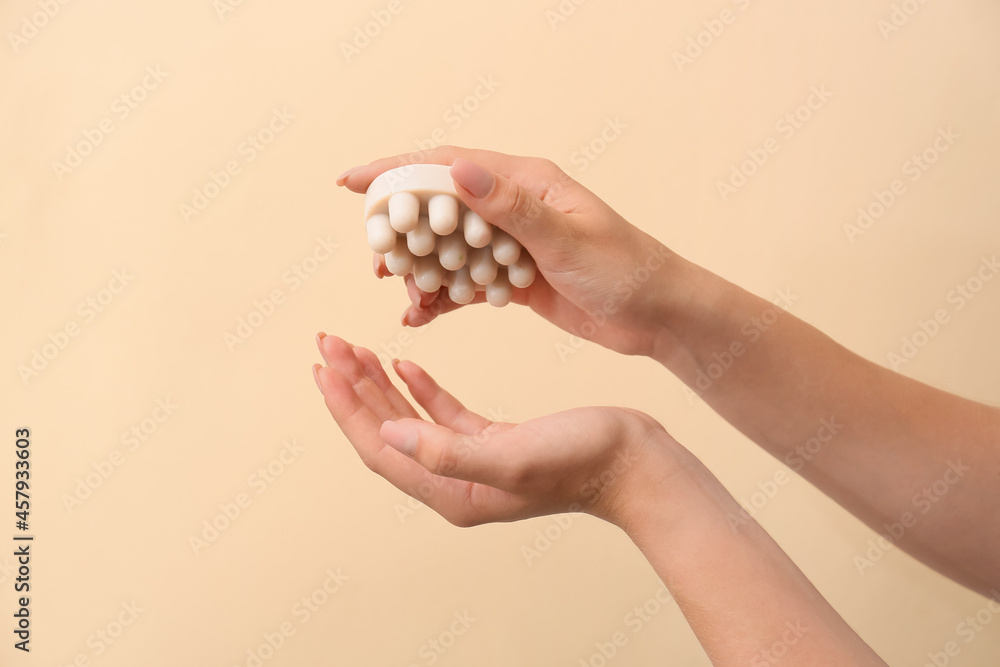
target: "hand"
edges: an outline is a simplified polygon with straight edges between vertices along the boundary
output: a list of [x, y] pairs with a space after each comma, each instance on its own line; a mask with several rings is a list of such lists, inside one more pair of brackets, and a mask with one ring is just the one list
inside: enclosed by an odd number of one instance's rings
[[470, 411], [435, 382], [423, 369], [409, 361], [394, 362], [395, 371], [434, 421], [425, 421], [390, 380], [374, 353], [333, 336], [318, 335], [317, 341], [327, 367], [315, 364], [316, 379], [330, 412], [368, 467], [411, 496], [426, 504], [457, 526], [471, 526], [494, 521], [510, 521], [562, 512], [583, 511], [625, 528], [637, 506], [647, 501], [650, 484], [662, 488], [663, 483], [685, 468], [680, 462], [690, 455], [648, 415], [624, 408], [596, 407], [571, 410], [517, 424], [496, 423]]
[[[379, 174], [396, 167], [417, 163], [453, 164], [451, 172], [461, 198], [468, 207], [518, 240], [535, 259], [540, 274], [528, 289], [514, 289], [514, 302], [528, 306], [558, 326], [573, 334], [626, 354], [651, 354], [658, 330], [652, 315], [663, 301], [662, 291], [673, 282], [665, 278], [678, 258], [655, 239], [630, 224], [596, 196], [547, 160], [445, 146], [414, 156], [399, 156], [379, 160], [344, 173], [337, 183], [362, 194]], [[413, 305], [403, 314], [403, 323], [419, 327], [443, 313], [462, 307], [449, 299], [445, 288], [433, 294], [419, 292], [411, 275], [405, 278]], [[375, 255], [375, 271], [378, 278], [388, 276], [383, 256]], [[486, 297], [480, 292], [472, 303], [483, 303]]]

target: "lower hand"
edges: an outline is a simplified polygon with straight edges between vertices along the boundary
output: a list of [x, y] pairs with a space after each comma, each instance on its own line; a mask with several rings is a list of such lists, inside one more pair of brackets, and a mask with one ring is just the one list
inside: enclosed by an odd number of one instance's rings
[[424, 420], [390, 380], [373, 351], [351, 345], [338, 337], [319, 335], [318, 344], [327, 367], [316, 364], [316, 378], [327, 407], [366, 465], [398, 488], [427, 505], [455, 525], [469, 526], [498, 521], [510, 521], [569, 511], [586, 512], [625, 528], [637, 504], [644, 502], [649, 485], [659, 485], [684, 469], [688, 454], [653, 418], [625, 408], [593, 407], [570, 410], [516, 424], [493, 422], [467, 409], [413, 362], [394, 362], [395, 372], [434, 421]]

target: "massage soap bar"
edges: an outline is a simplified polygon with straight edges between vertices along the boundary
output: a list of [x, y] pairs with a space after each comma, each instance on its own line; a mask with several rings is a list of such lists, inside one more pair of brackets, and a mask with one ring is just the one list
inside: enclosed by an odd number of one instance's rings
[[372, 182], [365, 195], [365, 221], [368, 244], [374, 252], [385, 256], [386, 268], [395, 275], [402, 276], [412, 273], [417, 286], [422, 291], [430, 293], [446, 287], [450, 298], [459, 305], [471, 302], [477, 291], [485, 291], [487, 301], [494, 306], [505, 306], [511, 301], [512, 287], [524, 288], [531, 285], [536, 275], [536, 266], [529, 254], [513, 237], [488, 222], [464, 205], [457, 193], [448, 165], [415, 164], [386, 171]]

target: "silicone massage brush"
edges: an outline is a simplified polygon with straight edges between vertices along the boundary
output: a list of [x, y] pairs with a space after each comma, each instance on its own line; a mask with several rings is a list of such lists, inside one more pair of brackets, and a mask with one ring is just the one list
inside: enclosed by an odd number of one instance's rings
[[446, 286], [450, 300], [460, 304], [471, 303], [477, 291], [485, 291], [487, 301], [494, 306], [503, 307], [511, 301], [512, 287], [525, 288], [533, 283], [537, 268], [529, 254], [512, 236], [492, 225], [466, 206], [459, 197], [447, 165], [414, 164], [384, 172], [371, 183], [365, 195], [365, 220], [368, 244], [375, 253], [384, 255], [387, 270], [398, 277], [413, 273], [417, 288], [430, 294]]

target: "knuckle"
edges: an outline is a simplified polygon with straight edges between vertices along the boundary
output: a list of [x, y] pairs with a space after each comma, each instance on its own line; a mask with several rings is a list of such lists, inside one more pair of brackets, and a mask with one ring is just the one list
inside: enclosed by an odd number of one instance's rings
[[470, 528], [480, 524], [479, 522], [463, 511], [460, 511], [449, 514], [451, 515], [444, 517], [449, 523], [456, 527], [463, 528]]
[[546, 158], [537, 158], [539, 167], [543, 174], [552, 178], [554, 178], [564, 174], [563, 170], [557, 163], [550, 159]]
[[379, 465], [378, 458], [374, 456], [362, 456], [362, 461], [367, 468], [371, 471], [377, 474], [380, 474], [381, 466]]
[[504, 487], [512, 491], [517, 491], [530, 488], [535, 478], [535, 474], [532, 466], [529, 461], [519, 459], [510, 461], [506, 465], [505, 474], [504, 472], [505, 482]]
[[512, 191], [507, 199], [508, 205], [508, 213], [510, 217], [517, 221], [530, 222], [536, 220], [541, 213], [538, 200], [523, 188], [515, 185], [511, 184]]
[[434, 455], [429, 470], [435, 474], [448, 477], [453, 476], [457, 469], [457, 459], [451, 446], [446, 445], [438, 449]]

